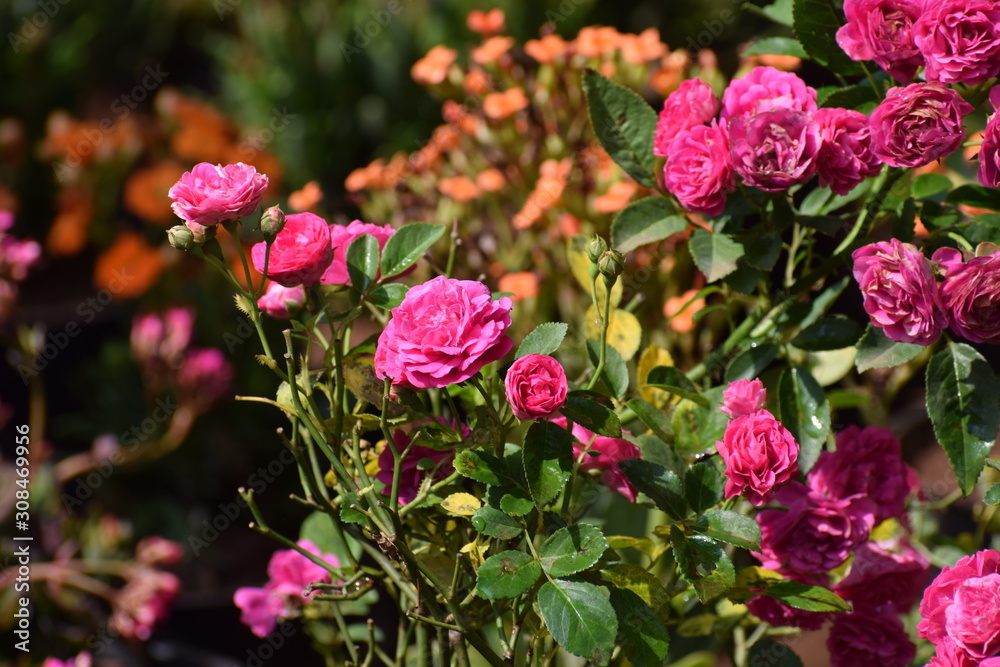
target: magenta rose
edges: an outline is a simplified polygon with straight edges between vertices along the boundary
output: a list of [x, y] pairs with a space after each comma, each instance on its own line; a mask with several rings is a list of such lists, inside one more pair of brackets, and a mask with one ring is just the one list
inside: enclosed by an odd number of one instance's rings
[[380, 378], [392, 378], [394, 384], [417, 389], [446, 386], [467, 380], [488, 364], [501, 358], [514, 346], [506, 332], [511, 323], [510, 312], [513, 304], [507, 296], [494, 301], [488, 288], [480, 282], [458, 280], [439, 276], [408, 291], [402, 303], [392, 310], [392, 318], [379, 337], [375, 357], [376, 374]]
[[[286, 215], [285, 226], [272, 243], [268, 260], [266, 276], [275, 282], [288, 287], [299, 285], [312, 286], [317, 284], [332, 260], [333, 252], [330, 242], [330, 226], [319, 216], [308, 212]], [[265, 273], [264, 268], [266, 243], [262, 242], [253, 246], [251, 252], [253, 264], [258, 272]]]
[[654, 137], [654, 154], [661, 157], [668, 157], [668, 147], [675, 137], [685, 130], [708, 123], [714, 118], [719, 109], [719, 102], [709, 85], [700, 79], [689, 79], [684, 81], [667, 98], [660, 113]]
[[[398, 498], [401, 505], [405, 505], [413, 501], [419, 493], [420, 489], [428, 475], [433, 471], [435, 481], [446, 478], [454, 469], [451, 461], [454, 457], [454, 450], [441, 450], [419, 445], [413, 445], [406, 451], [412, 440], [411, 434], [397, 429], [393, 434], [393, 441], [399, 454], [405, 453], [401, 461], [399, 492]], [[374, 477], [385, 484], [382, 494], [390, 497], [395, 461], [391, 448], [387, 445], [382, 451], [378, 459], [379, 470]], [[448, 423], [437, 417], [437, 421], [453, 429], [464, 439], [470, 438], [471, 432], [464, 424], [458, 428], [454, 422]], [[422, 469], [419, 465], [423, 459], [428, 459], [436, 465], [430, 469]]]
[[258, 300], [258, 306], [265, 314], [277, 319], [287, 319], [305, 303], [306, 297], [304, 288], [300, 285], [292, 287], [286, 287], [273, 281], [268, 286], [266, 291]]
[[926, 4], [926, 9], [913, 25], [913, 40], [925, 60], [925, 76], [928, 81], [976, 85], [1000, 73], [1000, 8], [994, 0], [938, 0]]
[[839, 432], [836, 437], [836, 451], [823, 451], [808, 474], [808, 483], [811, 489], [839, 498], [846, 498], [860, 494], [871, 498], [877, 507], [876, 516], [878, 521], [901, 516], [905, 510], [905, 503], [913, 488], [914, 472], [902, 459], [900, 444], [887, 429], [870, 425], [863, 430], [853, 425]]
[[176, 215], [187, 222], [208, 226], [242, 218], [257, 208], [268, 185], [268, 177], [258, 173], [254, 167], [241, 163], [223, 166], [204, 163], [197, 164], [190, 172], [185, 172], [177, 183], [170, 188], [168, 195], [173, 202], [171, 207]]
[[568, 384], [565, 372], [561, 364], [551, 356], [536, 354], [530, 354], [516, 360], [509, 369], [505, 378], [506, 396], [514, 414], [520, 420], [525, 421], [551, 417], [565, 404], [568, 391]]
[[856, 551], [847, 576], [837, 584], [834, 591], [857, 606], [862, 605], [873, 608], [891, 603], [898, 613], [907, 613], [920, 596], [928, 577], [929, 563], [925, 557], [904, 541], [898, 545], [898, 550], [891, 550], [875, 543], [869, 542], [860, 546]]
[[1000, 252], [978, 257], [971, 257], [965, 262], [960, 251], [950, 248], [939, 248], [931, 258], [939, 265], [945, 279], [939, 288], [949, 325], [955, 333], [970, 341], [978, 343], [1000, 344]]
[[795, 110], [810, 113], [817, 109], [817, 92], [794, 73], [786, 72], [768, 66], [755, 68], [743, 78], [732, 80], [723, 94], [720, 118], [724, 124], [739, 116], [748, 116], [775, 109]]
[[869, 499], [859, 496], [848, 499], [837, 499], [810, 490], [802, 483], [792, 482], [776, 493], [776, 500], [788, 507], [787, 511], [774, 509], [758, 512], [757, 519], [762, 531], [761, 552], [757, 555], [765, 568], [801, 576], [828, 572], [846, 561], [854, 549], [867, 541], [874, 523], [874, 506]]
[[682, 205], [689, 210], [711, 216], [717, 216], [724, 210], [728, 193], [735, 189], [735, 180], [726, 133], [714, 120], [710, 126], [699, 125], [680, 133], [671, 143], [670, 153], [664, 168], [665, 187], [676, 196]]
[[911, 244], [893, 239], [887, 242], [877, 242], [855, 250], [852, 256], [854, 262], [853, 273], [862, 293], [864, 309], [869, 315], [873, 325], [882, 329], [885, 335], [893, 341], [928, 345], [936, 339], [947, 325], [947, 320], [939, 291], [930, 264], [924, 255]]
[[796, 474], [799, 446], [789, 431], [767, 410], [761, 409], [753, 413], [735, 418], [728, 424], [722, 441], [716, 441], [716, 446], [725, 464], [727, 480], [725, 494], [728, 499], [743, 494], [751, 504], [759, 506], [767, 502], [774, 496], [775, 488], [788, 481]]
[[[621, 494], [631, 502], [635, 502], [638, 493], [618, 466], [622, 461], [641, 457], [640, 450], [633, 444], [623, 439], [600, 436], [574, 422], [572, 429], [572, 435], [576, 441], [573, 445], [574, 458], [578, 458], [582, 452], [597, 452], [597, 454], [586, 454], [580, 464], [580, 471], [584, 472], [597, 471], [601, 472], [601, 480], [611, 489]], [[565, 428], [567, 424], [566, 418], [561, 415], [551, 419], [551, 422]]]
[[920, 606], [921, 620], [917, 627], [920, 636], [939, 646], [949, 640], [976, 659], [986, 658], [1000, 652], [1000, 553], [988, 549], [960, 559], [953, 567], [945, 567], [925, 591]]
[[872, 112], [871, 121], [872, 152], [886, 164], [899, 167], [919, 167], [949, 155], [960, 147], [966, 135], [961, 118], [975, 110], [957, 92], [938, 82], [925, 83], [915, 83], [905, 87], [896, 87], [889, 90], [884, 101]]
[[865, 608], [842, 614], [835, 615], [827, 642], [831, 667], [858, 667], [862, 666], [905, 667], [916, 657], [916, 646], [910, 639], [902, 623], [891, 607], [877, 610]]
[[[819, 630], [831, 614], [822, 612], [810, 612], [791, 607], [776, 599], [764, 594], [753, 596], [746, 604], [749, 611], [759, 619], [774, 627], [794, 627], [807, 631], [814, 631]], [[807, 576], [800, 576], [793, 579], [806, 585], [829, 587], [829, 577], [821, 574]]]
[[756, 379], [752, 380], [743, 379], [730, 383], [723, 393], [723, 403], [720, 409], [732, 419], [749, 415], [763, 408], [766, 403], [766, 390], [760, 380]]
[[234, 369], [220, 349], [214, 348], [203, 349], [199, 348], [189, 348], [178, 366], [176, 380], [176, 390], [181, 401], [190, 403], [200, 410], [205, 410], [214, 403], [230, 396]]
[[[936, 646], [936, 653], [926, 667], [990, 667], [989, 663], [993, 661], [987, 660], [981, 662], [973, 658], [966, 652], [949, 639], [945, 639], [944, 641]], [[996, 660], [1000, 663], [1000, 659]]]
[[882, 163], [871, 151], [870, 122], [868, 117], [857, 111], [838, 108], [822, 108], [813, 113], [813, 118], [818, 124], [823, 142], [817, 160], [817, 172], [820, 185], [831, 189], [835, 194], [846, 195], [866, 178], [875, 176], [881, 171]]
[[[977, 172], [978, 181], [981, 185], [991, 188], [1000, 188], [1000, 114], [994, 112], [988, 119], [978, 157], [979, 166]], [[1000, 91], [1000, 87], [995, 87], [991, 93], [991, 98], [994, 91]]]
[[807, 181], [816, 170], [816, 160], [822, 145], [822, 139], [819, 127], [809, 114], [799, 111], [779, 108], [749, 116], [738, 116], [729, 121], [729, 146], [734, 169], [746, 184], [767, 192], [778, 192], [786, 190], [793, 185]]
[[346, 255], [350, 243], [357, 238], [365, 234], [369, 234], [377, 240], [380, 251], [384, 249], [386, 243], [396, 230], [388, 225], [382, 226], [363, 222], [359, 220], [355, 220], [346, 226], [330, 225], [331, 245], [334, 249], [333, 259], [321, 278], [319, 283], [330, 285], [350, 285], [351, 281], [347, 270]]
[[858, 61], [872, 60], [897, 81], [906, 84], [912, 81], [923, 60], [914, 42], [913, 27], [922, 12], [923, 0], [845, 0], [843, 9], [848, 22], [838, 30], [836, 38], [838, 43], [851, 59]]

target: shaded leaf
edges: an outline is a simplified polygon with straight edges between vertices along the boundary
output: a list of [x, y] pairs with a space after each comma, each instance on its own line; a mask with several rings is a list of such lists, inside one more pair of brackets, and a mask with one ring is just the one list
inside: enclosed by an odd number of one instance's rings
[[613, 651], [618, 629], [618, 621], [611, 603], [599, 587], [586, 582], [558, 579], [545, 583], [538, 591], [537, 600], [540, 613], [549, 631], [560, 645], [570, 653], [585, 658], [598, 665], [607, 665]]
[[686, 536], [678, 527], [672, 526], [670, 533], [671, 546], [681, 574], [694, 588], [699, 599], [704, 603], [716, 598], [730, 588], [735, 582], [735, 573], [732, 563], [720, 545], [709, 537], [698, 535]]
[[898, 366], [915, 358], [923, 350], [924, 346], [913, 344], [895, 342], [886, 337], [881, 328], [869, 324], [864, 334], [858, 342], [856, 348], [855, 364], [858, 371], [863, 372], [875, 368], [882, 368]]
[[688, 222], [687, 218], [676, 210], [669, 200], [662, 197], [648, 197], [631, 203], [619, 213], [612, 224], [611, 231], [612, 247], [624, 254], [639, 247], [662, 240], [676, 233], [682, 232], [687, 228]]
[[653, 462], [634, 458], [620, 462], [619, 467], [629, 481], [640, 491], [648, 497], [662, 510], [675, 519], [679, 520], [688, 514], [682, 486], [679, 478], [673, 471]]
[[800, 446], [798, 457], [798, 469], [804, 473], [808, 472], [816, 461], [831, 430], [831, 416], [829, 403], [822, 388], [808, 370], [800, 366], [794, 366], [784, 369], [778, 379], [778, 399], [779, 417], [782, 424], [793, 436]]
[[534, 502], [541, 507], [559, 494], [572, 472], [573, 461], [572, 448], [572, 436], [564, 429], [550, 421], [535, 421], [529, 428], [526, 434], [522, 451], [523, 467], [529, 491]]
[[471, 519], [472, 526], [480, 533], [503, 540], [514, 538], [522, 532], [522, 528], [517, 521], [500, 510], [490, 506], [477, 509]]
[[657, 186], [653, 175], [655, 164], [653, 149], [653, 139], [658, 117], [655, 111], [635, 92], [610, 80], [593, 70], [588, 69], [583, 76], [583, 88], [587, 99], [588, 111], [595, 134], [612, 159], [640, 184], [652, 188]]
[[[615, 348], [609, 345], [606, 350], [605, 366], [601, 377], [615, 397], [621, 397], [628, 391], [629, 381], [628, 369], [623, 359]], [[596, 367], [599, 362], [600, 349], [601, 345], [600, 341], [587, 340], [588, 352], [592, 362]]]
[[595, 564], [608, 547], [608, 541], [598, 528], [589, 524], [576, 524], [559, 529], [544, 541], [539, 550], [539, 554], [543, 570], [551, 576], [556, 577], [567, 576], [583, 571]]
[[717, 281], [735, 271], [737, 267], [736, 261], [744, 255], [744, 248], [740, 243], [723, 234], [710, 232], [700, 228], [693, 231], [690, 237], [689, 248], [693, 258], [698, 267], [705, 275], [709, 284]]
[[761, 531], [757, 522], [751, 517], [729, 510], [712, 510], [699, 517], [693, 526], [695, 531], [730, 544], [753, 551], [759, 550]]
[[684, 493], [688, 504], [694, 513], [700, 513], [722, 501], [726, 479], [724, 474], [720, 467], [718, 457], [713, 457], [693, 464], [686, 472], [684, 478]]
[[615, 438], [620, 438], [622, 434], [620, 421], [617, 414], [604, 405], [588, 399], [576, 393], [572, 393], [567, 396], [567, 401], [560, 411], [565, 416], [572, 421], [597, 434]]
[[541, 565], [530, 555], [524, 552], [508, 550], [487, 558], [477, 571], [477, 589], [480, 595], [489, 599], [513, 597], [529, 590], [542, 574]]
[[856, 62], [850, 59], [837, 43], [835, 34], [842, 24], [841, 17], [828, 0], [793, 0], [793, 28], [800, 43], [812, 59], [838, 74], [853, 75], [864, 73], [862, 67]]
[[626, 657], [636, 667], [660, 667], [669, 653], [669, 633], [660, 619], [641, 598], [631, 591], [613, 588], [610, 594], [610, 601], [619, 620], [619, 629], [623, 651]]
[[791, 580], [785, 580], [769, 586], [763, 593], [794, 608], [814, 612], [830, 612], [849, 611], [851, 607], [849, 603], [835, 593], [823, 587], [810, 585]]

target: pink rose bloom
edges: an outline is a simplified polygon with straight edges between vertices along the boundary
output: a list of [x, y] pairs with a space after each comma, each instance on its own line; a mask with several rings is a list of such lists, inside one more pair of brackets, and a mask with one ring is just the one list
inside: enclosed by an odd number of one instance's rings
[[395, 230], [389, 225], [382, 226], [363, 222], [359, 220], [355, 220], [346, 226], [330, 225], [330, 243], [334, 249], [333, 260], [320, 279], [320, 284], [335, 285], [350, 285], [351, 282], [347, 268], [346, 253], [351, 242], [364, 234], [368, 234], [374, 237], [378, 243], [379, 251], [383, 250], [388, 239], [394, 234]]
[[568, 391], [568, 384], [564, 368], [557, 360], [550, 356], [537, 354], [530, 354], [516, 360], [509, 369], [505, 378], [506, 395], [515, 416], [522, 421], [547, 418], [555, 414], [565, 404]]
[[775, 109], [795, 110], [810, 113], [817, 109], [817, 92], [794, 73], [782, 71], [772, 67], [756, 67], [744, 78], [732, 80], [723, 94], [721, 116], [723, 124], [740, 116], [748, 116]]
[[241, 610], [240, 621], [250, 628], [252, 633], [259, 637], [264, 637], [274, 631], [278, 620], [284, 612], [284, 604], [281, 598], [270, 589], [256, 587], [241, 587], [236, 590], [233, 597], [234, 604]]
[[972, 342], [996, 344], [1000, 343], [1000, 252], [963, 261], [963, 256], [959, 251], [951, 248], [939, 248], [931, 258], [939, 264], [945, 278], [939, 288], [949, 325], [955, 333]]
[[989, 667], [988, 664], [995, 661], [988, 660], [981, 662], [973, 658], [966, 652], [949, 639], [946, 639], [937, 645], [935, 655], [928, 664], [927, 667]]
[[654, 137], [654, 154], [661, 157], [668, 157], [668, 147], [675, 137], [685, 130], [708, 123], [714, 118], [719, 109], [719, 102], [709, 85], [700, 79], [689, 79], [684, 81], [667, 98], [660, 113]]
[[875, 502], [877, 522], [904, 514], [906, 499], [914, 489], [912, 483], [915, 478], [911, 468], [902, 460], [901, 445], [887, 429], [870, 425], [863, 430], [853, 425], [839, 432], [836, 437], [836, 451], [823, 451], [808, 476], [808, 484], [812, 490], [828, 494], [836, 498], [846, 498], [860, 494], [870, 498]]
[[142, 539], [137, 545], [135, 551], [137, 561], [142, 564], [154, 566], [167, 566], [175, 564], [181, 560], [184, 554], [184, 548], [182, 544], [156, 535]]
[[932, 82], [892, 88], [887, 94], [885, 99], [873, 112], [870, 119], [871, 127], [872, 151], [883, 163], [899, 167], [919, 167], [949, 155], [960, 147], [966, 135], [961, 118], [975, 110], [957, 92], [937, 82]]
[[488, 288], [480, 282], [456, 280], [440, 276], [408, 291], [402, 303], [392, 310], [392, 318], [379, 337], [374, 361], [377, 376], [381, 379], [391, 377], [394, 384], [417, 389], [446, 386], [467, 380], [488, 364], [505, 356], [514, 345], [506, 332], [511, 323], [510, 312], [513, 303], [506, 297], [494, 301]]
[[929, 572], [929, 563], [926, 558], [907, 543], [900, 543], [898, 551], [892, 551], [869, 541], [857, 548], [848, 575], [833, 588], [840, 596], [856, 604], [873, 608], [892, 603], [897, 612], [906, 614], [921, 594]]
[[[429, 459], [437, 465], [441, 463], [434, 474], [434, 480], [444, 479], [454, 470], [451, 460], [454, 456], [454, 450], [441, 450], [414, 444], [402, 459], [398, 499], [401, 505], [405, 505], [413, 501], [431, 470], [422, 470], [418, 466], [423, 459]], [[379, 469], [375, 477], [386, 485], [381, 494], [387, 497], [391, 495], [391, 489], [395, 461], [391, 448], [386, 446], [380, 454], [378, 461]], [[397, 429], [393, 434], [393, 441], [398, 452], [403, 453], [410, 444], [412, 438], [410, 434]], [[462, 439], [468, 439], [472, 432], [463, 424], [460, 431]], [[436, 420], [457, 430], [455, 423], [446, 423], [441, 417]]]
[[[979, 166], [977, 172], [978, 181], [981, 185], [991, 188], [1000, 188], [1000, 114], [994, 112], [988, 119], [978, 157]], [[991, 100], [996, 92], [1000, 92], [1000, 87], [994, 87], [991, 92]]]
[[869, 315], [873, 325], [882, 329], [885, 335], [893, 341], [928, 345], [936, 339], [948, 324], [938, 287], [928, 260], [914, 245], [891, 238], [891, 241], [873, 243], [855, 250], [852, 256], [854, 262], [853, 274], [862, 292], [864, 309]]
[[[761, 594], [753, 597], [746, 603], [749, 611], [759, 619], [774, 627], [795, 627], [807, 631], [815, 631], [820, 629], [827, 619], [831, 617], [830, 613], [804, 611], [789, 606], [778, 600], [767, 595]], [[798, 576], [794, 580], [804, 584], [828, 587], [829, 583], [829, 577], [825, 575]]]
[[249, 214], [257, 208], [268, 185], [268, 177], [258, 173], [254, 167], [241, 163], [226, 165], [213, 165], [204, 162], [197, 165], [189, 172], [185, 172], [177, 183], [169, 189], [168, 196], [173, 201], [171, 208], [178, 217], [188, 222], [209, 226], [222, 222], [237, 220]]
[[913, 25], [913, 40], [925, 60], [925, 76], [928, 81], [976, 85], [1000, 73], [1000, 8], [994, 0], [938, 0], [927, 4], [925, 10]]
[[[318, 283], [332, 260], [333, 252], [330, 240], [331, 236], [330, 226], [319, 216], [308, 212], [286, 215], [285, 225], [272, 244], [266, 274], [268, 278], [287, 287], [299, 285], [311, 286]], [[258, 272], [264, 273], [264, 265], [267, 242], [261, 242], [252, 247], [251, 253], [254, 266]]]
[[874, 523], [874, 506], [869, 499], [859, 496], [848, 499], [836, 499], [814, 491], [798, 482], [792, 482], [775, 494], [777, 501], [787, 506], [788, 510], [763, 510], [756, 515], [762, 531], [761, 553], [757, 555], [765, 568], [800, 575], [826, 573], [844, 563], [854, 549], [867, 541]]
[[192, 309], [184, 307], [171, 307], [161, 314], [151, 313], [137, 316], [133, 321], [130, 337], [132, 352], [136, 359], [142, 362], [158, 360], [173, 365], [188, 347], [191, 337], [195, 315]]
[[746, 184], [767, 192], [778, 192], [786, 190], [793, 185], [807, 181], [816, 170], [816, 160], [822, 145], [822, 138], [819, 127], [809, 114], [799, 111], [779, 108], [749, 116], [739, 116], [732, 119], [729, 126], [730, 151], [734, 169]]
[[678, 134], [670, 143], [670, 153], [664, 168], [665, 187], [676, 196], [682, 205], [689, 210], [711, 216], [717, 216], [724, 210], [728, 193], [735, 189], [735, 177], [732, 166], [726, 133], [714, 120], [709, 126], [699, 125]]
[[949, 640], [976, 659], [992, 656], [1000, 650], [1000, 553], [988, 549], [960, 559], [954, 567], [945, 567], [925, 591], [920, 606], [921, 620], [917, 627], [920, 636], [939, 646]]
[[823, 142], [817, 160], [817, 173], [821, 186], [830, 188], [835, 194], [846, 195], [866, 178], [875, 176], [881, 171], [882, 163], [871, 151], [870, 122], [868, 117], [858, 111], [836, 108], [822, 108], [813, 113], [813, 118], [818, 124]]
[[766, 404], [766, 390], [759, 379], [749, 380], [744, 379], [730, 383], [723, 393], [723, 403], [720, 409], [732, 419], [749, 415], [763, 408]]
[[41, 246], [34, 240], [20, 240], [6, 232], [13, 226], [13, 214], [8, 211], [0, 210], [0, 278], [14, 282], [22, 282], [27, 276], [29, 271], [41, 258], [42, 253]]
[[42, 667], [91, 667], [93, 663], [91, 654], [86, 651], [79, 653], [75, 658], [70, 658], [64, 661], [53, 657], [46, 658], [42, 663]]
[[200, 408], [204, 409], [229, 395], [233, 378], [233, 369], [223, 353], [217, 348], [202, 349], [192, 348], [182, 360], [177, 374], [177, 388], [182, 401], [191, 401]]
[[831, 667], [905, 667], [916, 657], [916, 646], [910, 639], [900, 619], [890, 608], [876, 610], [865, 608], [848, 613], [836, 614], [827, 641]]
[[876, 64], [898, 81], [904, 84], [911, 82], [917, 70], [924, 62], [914, 42], [913, 27], [923, 9], [923, 0], [845, 0], [843, 9], [848, 22], [838, 30], [836, 38], [839, 46], [855, 61], [875, 60]]
[[289, 319], [293, 313], [302, 307], [306, 300], [306, 295], [303, 286], [286, 287], [276, 282], [271, 282], [264, 293], [258, 300], [258, 307], [268, 316], [278, 319]]
[[789, 481], [797, 472], [797, 462], [799, 446], [792, 435], [769, 411], [762, 409], [753, 413], [735, 418], [728, 424], [722, 441], [717, 441], [716, 446], [725, 464], [727, 480], [725, 494], [728, 499], [743, 494], [751, 504], [758, 506], [765, 504], [774, 496], [775, 488]]
[[170, 607], [180, 588], [180, 580], [172, 574], [149, 568], [142, 568], [130, 578], [124, 588], [119, 592], [114, 601], [114, 609], [109, 621], [109, 628], [130, 639], [148, 640], [152, 634], [153, 627], [168, 616]]
[[[635, 502], [638, 493], [618, 466], [622, 461], [641, 457], [641, 452], [636, 446], [626, 440], [598, 435], [574, 422], [572, 429], [572, 435], [576, 441], [573, 445], [574, 458], [578, 457], [582, 451], [597, 451], [597, 455], [586, 454], [579, 467], [581, 472], [601, 471], [601, 480], [611, 489], [621, 494], [631, 502]], [[567, 419], [561, 415], [549, 421], [566, 429]]]

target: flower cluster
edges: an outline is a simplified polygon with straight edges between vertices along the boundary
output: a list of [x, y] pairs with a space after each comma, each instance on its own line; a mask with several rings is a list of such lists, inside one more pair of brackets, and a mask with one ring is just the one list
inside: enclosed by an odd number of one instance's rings
[[8, 211], [0, 210], [0, 323], [5, 321], [13, 308], [18, 292], [18, 284], [26, 278], [30, 269], [37, 264], [41, 257], [41, 248], [38, 243], [32, 240], [20, 240], [8, 233], [13, 224], [14, 215]]

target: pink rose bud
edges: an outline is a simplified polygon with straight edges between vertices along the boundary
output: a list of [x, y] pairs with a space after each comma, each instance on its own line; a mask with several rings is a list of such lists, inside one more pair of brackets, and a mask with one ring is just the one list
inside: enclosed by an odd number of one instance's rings
[[786, 190], [793, 185], [809, 180], [816, 169], [816, 160], [822, 145], [822, 139], [819, 127], [809, 114], [799, 111], [779, 108], [749, 116], [739, 116], [732, 119], [729, 126], [729, 142], [732, 161], [735, 170], [745, 183], [766, 192], [778, 192]]
[[303, 306], [306, 300], [305, 289], [300, 285], [292, 287], [287, 287], [275, 282], [271, 282], [264, 294], [258, 300], [258, 307], [269, 316], [278, 319], [288, 319], [295, 312]]
[[173, 202], [171, 207], [176, 215], [185, 221], [207, 226], [239, 219], [251, 213], [259, 204], [268, 185], [268, 177], [258, 173], [254, 167], [241, 163], [226, 165], [212, 165], [204, 162], [195, 166], [191, 172], [185, 172], [177, 183], [170, 188], [168, 195]]
[[506, 395], [515, 416], [522, 421], [552, 417], [565, 404], [568, 391], [568, 384], [565, 372], [561, 364], [551, 356], [536, 354], [530, 354], [516, 360], [507, 372], [505, 380]]
[[[299, 285], [312, 286], [318, 283], [329, 265], [333, 257], [330, 226], [318, 215], [307, 213], [285, 215], [285, 225], [272, 243], [268, 260], [266, 276], [275, 282], [288, 287]], [[267, 243], [263, 242], [254, 245], [251, 250], [253, 263], [258, 272], [265, 273], [264, 266]]]
[[666, 158], [669, 154], [668, 148], [675, 137], [684, 131], [711, 121], [719, 111], [719, 101], [708, 84], [699, 79], [689, 79], [682, 82], [665, 100], [659, 118], [654, 137], [654, 154]]
[[994, 0], [944, 0], [928, 3], [925, 10], [913, 25], [913, 40], [925, 60], [925, 77], [929, 81], [975, 85], [1000, 74], [1000, 8]]
[[1000, 651], [1000, 552], [988, 549], [960, 559], [953, 567], [945, 567], [925, 591], [919, 609], [922, 620], [917, 625], [919, 636], [938, 646], [950, 641], [974, 658], [979, 659], [991, 656]]
[[814, 112], [817, 108], [817, 92], [794, 73], [781, 71], [771, 67], [756, 67], [744, 78], [732, 80], [723, 94], [721, 116], [723, 126], [740, 116], [749, 116], [776, 109], [801, 111], [807, 114]]
[[939, 288], [950, 328], [957, 334], [970, 341], [978, 343], [1000, 344], [1000, 252], [971, 258], [964, 262], [960, 252], [951, 248], [939, 248], [931, 258], [939, 264], [945, 277]]
[[933, 343], [948, 324], [938, 287], [930, 265], [925, 256], [911, 244], [893, 239], [887, 242], [877, 242], [858, 249], [853, 253], [853, 274], [862, 292], [864, 309], [869, 315], [873, 325], [882, 329], [885, 335], [893, 341], [926, 345]]
[[[596, 452], [596, 454], [585, 454], [579, 468], [581, 472], [599, 471], [603, 483], [632, 502], [636, 502], [637, 492], [618, 465], [625, 460], [641, 457], [640, 449], [627, 440], [598, 435], [574, 422], [572, 429], [572, 434], [575, 440], [573, 444], [573, 455], [575, 460], [584, 452]], [[566, 429], [567, 419], [561, 415], [549, 421]]]
[[871, 131], [869, 118], [858, 111], [836, 108], [823, 108], [816, 111], [812, 116], [819, 126], [823, 142], [817, 160], [817, 172], [820, 185], [831, 189], [835, 194], [846, 195], [865, 179], [876, 175], [882, 170], [882, 162], [871, 152]]
[[494, 301], [488, 288], [480, 282], [458, 280], [439, 276], [408, 291], [402, 303], [392, 310], [392, 318], [379, 337], [374, 361], [376, 374], [380, 379], [393, 378], [393, 384], [416, 389], [446, 386], [467, 380], [488, 364], [505, 356], [514, 345], [506, 332], [511, 323], [510, 313], [513, 303], [506, 297]]
[[728, 478], [725, 489], [727, 499], [743, 494], [752, 505], [761, 506], [772, 498], [777, 487], [787, 482], [796, 474], [799, 446], [789, 431], [766, 410], [762, 409], [747, 415], [737, 417], [728, 424], [722, 441], [717, 441], [716, 446], [726, 466], [725, 474]]
[[910, 638], [892, 605], [878, 609], [861, 608], [849, 613], [836, 614], [827, 641], [831, 667], [858, 667], [864, 665], [877, 665], [881, 667], [906, 667], [916, 657], [916, 646]]
[[872, 152], [885, 163], [897, 167], [919, 167], [949, 155], [960, 147], [966, 135], [962, 122], [964, 116], [974, 111], [974, 107], [965, 101], [956, 91], [936, 82], [891, 88], [885, 99], [871, 114]]
[[330, 243], [334, 249], [333, 260], [320, 279], [320, 284], [335, 285], [350, 285], [351, 281], [348, 273], [346, 255], [351, 242], [365, 234], [373, 236], [377, 240], [379, 251], [383, 250], [388, 240], [396, 231], [388, 225], [382, 226], [363, 222], [359, 220], [355, 220], [346, 226], [330, 225], [331, 238]]
[[852, 60], [861, 61], [872, 60], [897, 81], [907, 85], [912, 81], [919, 67], [925, 63], [914, 42], [913, 26], [923, 11], [923, 0], [845, 0], [843, 9], [848, 22], [838, 30], [836, 38], [840, 46]]
[[743, 416], [747, 416], [763, 408], [766, 404], [766, 390], [760, 380], [756, 379], [752, 380], [743, 379], [730, 383], [723, 393], [723, 402], [721, 409], [732, 419]]
[[726, 132], [714, 120], [709, 126], [699, 125], [678, 134], [671, 142], [671, 151], [664, 168], [664, 185], [676, 197], [687, 210], [717, 217], [725, 209], [728, 193], [735, 189], [735, 179]]

